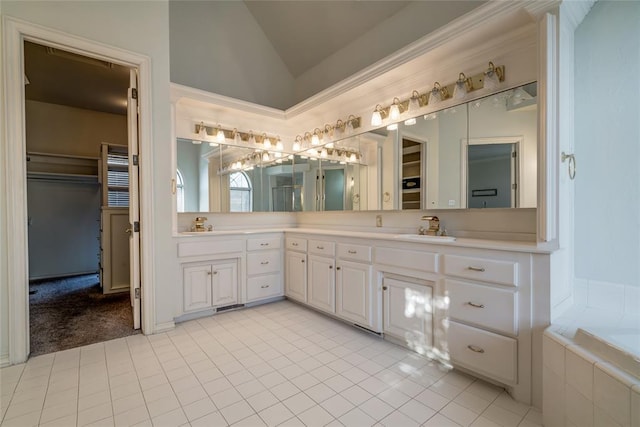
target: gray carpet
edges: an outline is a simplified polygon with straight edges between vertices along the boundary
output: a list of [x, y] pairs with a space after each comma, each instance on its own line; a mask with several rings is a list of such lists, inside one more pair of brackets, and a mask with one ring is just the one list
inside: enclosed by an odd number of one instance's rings
[[133, 329], [132, 311], [128, 292], [103, 296], [97, 274], [92, 274], [30, 283], [30, 336], [31, 356], [49, 353], [140, 333]]

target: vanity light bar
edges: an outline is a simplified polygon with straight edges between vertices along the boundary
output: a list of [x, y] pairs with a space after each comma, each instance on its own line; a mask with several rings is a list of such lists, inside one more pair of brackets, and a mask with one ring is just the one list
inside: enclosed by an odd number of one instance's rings
[[[382, 107], [379, 103], [374, 109], [371, 122], [372, 126], [382, 126], [382, 120], [390, 117], [392, 107], [399, 108], [400, 115], [409, 110], [411, 105], [411, 109], [414, 110], [416, 100], [419, 107], [423, 107], [427, 105], [434, 105], [452, 97], [454, 92], [463, 99], [470, 92], [481, 89], [485, 87], [485, 79], [491, 79], [491, 83], [486, 86], [495, 89], [493, 81], [503, 82], [505, 78], [505, 65], [496, 66], [490, 61], [487, 70], [467, 78], [464, 73], [460, 73], [458, 79], [454, 82], [445, 86], [441, 86], [439, 82], [435, 82], [434, 87], [427, 92], [420, 94], [418, 91], [414, 90], [410, 98], [404, 100], [394, 99], [392, 104], [386, 107]], [[464, 93], [460, 92], [461, 87], [465, 89]], [[458, 86], [458, 90], [456, 92], [456, 86]]]
[[361, 126], [361, 118], [351, 115], [345, 120], [338, 119], [335, 125], [329, 124], [325, 124], [322, 128], [315, 128], [312, 132], [310, 131], [305, 132], [301, 135], [297, 135], [294, 142], [293, 149], [296, 152], [308, 150], [310, 146], [322, 146], [327, 144], [331, 144], [331, 141], [342, 137], [350, 135], [353, 131]]
[[[268, 148], [275, 147], [278, 151], [282, 151], [283, 147], [279, 136], [269, 136], [265, 133], [255, 133], [252, 131], [239, 131], [236, 129], [231, 129], [223, 128], [219, 125], [213, 126], [205, 125], [203, 121], [195, 124], [195, 134], [204, 141], [209, 141], [202, 138], [213, 138], [210, 142], [224, 142], [219, 139], [218, 135], [222, 132], [225, 140], [231, 140], [238, 144], [245, 143], [258, 144]], [[206, 135], [202, 135], [203, 130]]]

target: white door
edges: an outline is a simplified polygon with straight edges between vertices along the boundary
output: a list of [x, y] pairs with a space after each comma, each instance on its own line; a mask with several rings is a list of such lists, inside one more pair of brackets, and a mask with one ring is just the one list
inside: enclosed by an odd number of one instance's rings
[[218, 306], [229, 305], [237, 303], [237, 289], [238, 285], [237, 274], [237, 262], [233, 262], [217, 263], [212, 265], [211, 278], [212, 276], [212, 290], [213, 298], [212, 302], [213, 306]]
[[373, 292], [371, 282], [371, 266], [367, 264], [343, 261], [340, 261], [336, 269], [336, 314], [344, 318], [366, 327], [374, 328], [372, 321], [373, 299]]
[[306, 254], [291, 251], [287, 251], [286, 256], [286, 273], [285, 277], [286, 291], [287, 296], [302, 302], [307, 302], [307, 279]]
[[334, 259], [311, 255], [309, 256], [308, 279], [308, 304], [328, 312], [335, 313], [335, 282]]
[[404, 341], [407, 346], [417, 351], [432, 347], [432, 322], [433, 312], [431, 287], [389, 278], [385, 278], [383, 283], [384, 299], [384, 332], [392, 335]]
[[139, 184], [138, 155], [139, 150], [138, 143], [139, 138], [138, 121], [138, 109], [137, 70], [131, 68], [130, 73], [130, 87], [128, 93], [128, 131], [129, 175], [129, 221], [131, 225], [130, 240], [129, 244], [130, 252], [130, 294], [133, 311], [134, 329], [140, 329], [141, 325], [141, 283], [140, 260], [140, 233]]

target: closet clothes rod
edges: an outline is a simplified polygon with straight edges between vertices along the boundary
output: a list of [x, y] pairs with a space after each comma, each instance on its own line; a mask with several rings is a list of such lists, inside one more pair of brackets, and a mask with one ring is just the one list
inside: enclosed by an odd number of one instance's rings
[[32, 156], [36, 157], [37, 156], [55, 158], [75, 159], [80, 160], [85, 160], [96, 161], [100, 160], [100, 157], [88, 156], [84, 156], [65, 154], [50, 153], [38, 152], [27, 151], [26, 154], [28, 156]]
[[27, 172], [27, 180], [34, 180], [52, 182], [67, 182], [72, 183], [93, 184], [98, 185], [98, 175], [74, 174], [68, 173], [46, 172], [37, 172], [33, 171], [31, 172]]

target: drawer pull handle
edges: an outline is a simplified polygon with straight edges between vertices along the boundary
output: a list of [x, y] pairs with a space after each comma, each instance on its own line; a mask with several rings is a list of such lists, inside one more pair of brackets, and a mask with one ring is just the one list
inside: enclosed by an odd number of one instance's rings
[[269, 261], [263, 261], [262, 260], [261, 265], [265, 265], [269, 264]]
[[468, 266], [468, 270], [479, 272], [485, 272], [485, 268], [481, 267], [478, 267]]
[[324, 246], [317, 246], [317, 249], [322, 250], [324, 249]]
[[348, 250], [348, 253], [351, 254], [355, 254], [358, 252], [354, 250]]
[[213, 275], [211, 274], [216, 275], [219, 273], [216, 271], [212, 271], [214, 272], [208, 272], [208, 275]]
[[297, 247], [298, 245], [298, 243], [297, 242], [293, 242], [292, 244], [291, 242], [291, 245]]
[[486, 351], [480, 347], [473, 345], [468, 345], [467, 348], [472, 351], [478, 353], [483, 353]]
[[484, 304], [480, 304], [474, 303], [470, 301], [468, 302], [467, 303], [467, 304], [473, 307], [478, 308], [485, 308]]
[[269, 246], [269, 243], [261, 243], [260, 246]]
[[270, 285], [266, 284], [268, 285], [262, 285], [261, 287], [262, 289], [269, 288]]

